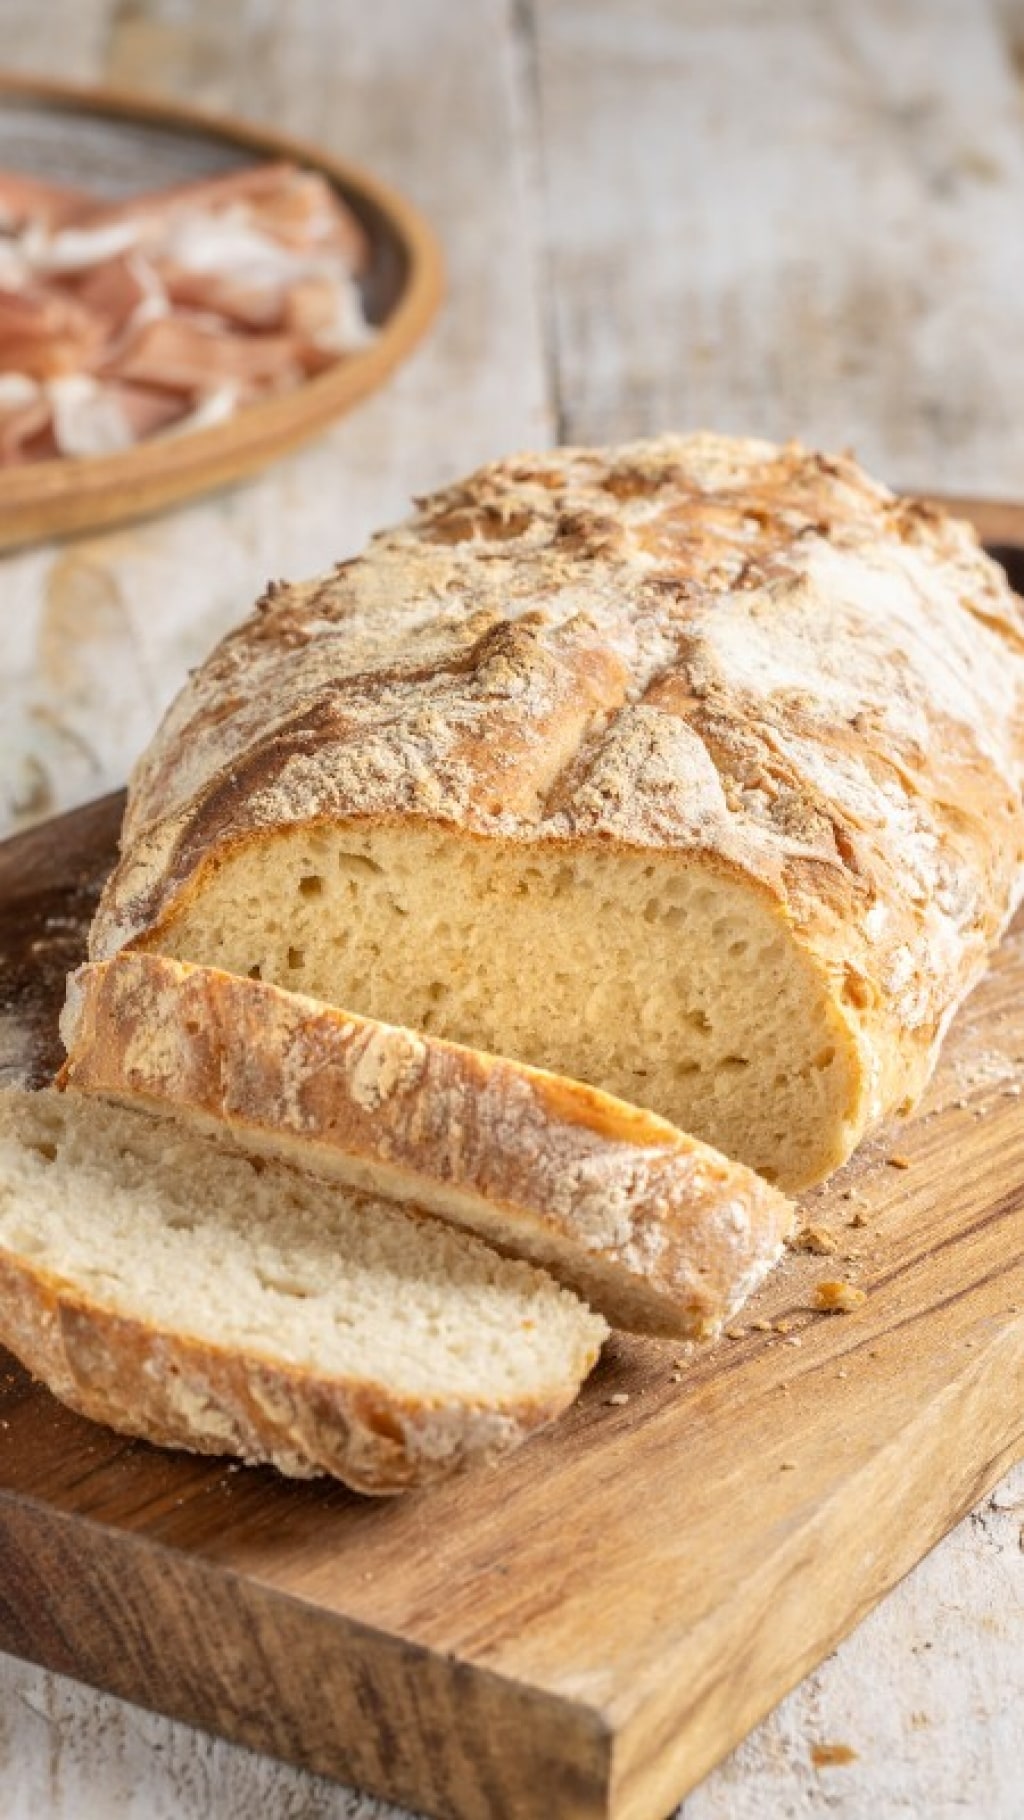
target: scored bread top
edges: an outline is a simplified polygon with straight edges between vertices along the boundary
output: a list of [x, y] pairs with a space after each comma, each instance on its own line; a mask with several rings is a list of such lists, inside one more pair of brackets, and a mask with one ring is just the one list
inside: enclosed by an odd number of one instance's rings
[[651, 1114], [583, 1084], [421, 1033], [330, 1008], [301, 994], [157, 955], [126, 952], [73, 975], [62, 1029], [69, 1052], [63, 1083], [210, 1126], [313, 1172], [420, 1206], [546, 1268], [619, 1326], [681, 1337], [702, 1337], [720, 1328], [777, 1260], [793, 1220], [790, 1202], [756, 1175]]
[[428, 820], [494, 840], [654, 847], [739, 876], [776, 903], [783, 921], [828, 975], [845, 1017], [872, 1036], [875, 1053], [930, 1050], [953, 1006], [975, 980], [1018, 895], [1024, 827], [1020, 801], [1024, 622], [1020, 605], [967, 526], [890, 494], [849, 461], [747, 440], [695, 434], [597, 451], [565, 449], [503, 460], [423, 502], [417, 515], [321, 581], [269, 588], [254, 616], [223, 642], [183, 691], [133, 778], [121, 859], [92, 932], [94, 957], [134, 940], [154, 943], [208, 866], [236, 844], [316, 820]]

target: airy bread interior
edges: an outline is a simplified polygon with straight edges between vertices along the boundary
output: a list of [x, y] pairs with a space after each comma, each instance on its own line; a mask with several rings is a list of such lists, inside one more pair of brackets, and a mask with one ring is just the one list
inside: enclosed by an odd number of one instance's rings
[[728, 878], [660, 854], [501, 843], [404, 823], [400, 826], [357, 824], [293, 829], [235, 849], [206, 871], [181, 911], [147, 943], [177, 957], [253, 975], [361, 1013], [420, 1029], [579, 1078], [653, 1110], [790, 1190], [815, 1182], [845, 1159], [857, 1135], [860, 1083], [857, 1051], [849, 1029], [828, 999], [825, 980], [791, 938], [766, 899]]
[[0, 1247], [110, 1314], [323, 1379], [341, 1379], [440, 1407], [454, 1403], [497, 1410], [549, 1399], [588, 1371], [607, 1330], [602, 1320], [538, 1270], [497, 1256], [479, 1241], [370, 1197], [311, 1180], [283, 1165], [246, 1157], [179, 1129], [173, 1122], [67, 1093], [0, 1093]]

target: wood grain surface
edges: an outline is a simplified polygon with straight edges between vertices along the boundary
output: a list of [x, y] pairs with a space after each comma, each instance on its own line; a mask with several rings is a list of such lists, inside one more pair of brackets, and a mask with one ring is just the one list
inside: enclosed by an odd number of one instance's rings
[[[320, 440], [236, 491], [125, 531], [25, 553], [4, 561], [0, 697], [0, 829], [21, 825], [119, 785], [185, 673], [273, 576], [315, 574], [406, 509], [408, 499], [492, 455], [595, 429], [613, 437], [706, 423], [850, 443], [896, 484], [1010, 502], [1024, 493], [1019, 320], [1024, 9], [1018, 0], [822, 0], [731, 0], [678, 9], [665, 0], [462, 0], [284, 0], [46, 0], [2, 0], [3, 61], [33, 71], [148, 90], [277, 125], [376, 171], [415, 201], [440, 233], [450, 285], [436, 330], [396, 379]], [[684, 1820], [918, 1820], [1019, 1820], [1024, 1653], [1024, 1468], [1017, 1468], [683, 1803]], [[10, 1657], [0, 1657], [0, 1793], [5, 1820], [395, 1820], [394, 1807]], [[746, 1506], [745, 1486], [728, 1481], [717, 1506], [723, 1531]], [[699, 320], [708, 330], [695, 345], [683, 328]], [[1005, 1065], [982, 1056], [978, 1080]]]
[[[573, 1412], [508, 1464], [385, 1508], [332, 1486], [292, 1486], [273, 1474], [157, 1452], [64, 1412], [12, 1362], [0, 1377], [0, 1645], [28, 1658], [326, 1774], [342, 1777], [450, 1819], [658, 1820], [1024, 1452], [1024, 1013], [1024, 924], [958, 1021], [926, 1105], [910, 1125], [877, 1141], [803, 1206], [809, 1235], [718, 1344], [685, 1349], [617, 1336]], [[64, 972], [82, 951], [93, 900], [115, 851], [117, 796], [18, 836], [0, 848], [0, 982], [7, 1078], [38, 1079], [53, 1065]], [[861, 1299], [849, 1314], [820, 1312], [820, 1283], [852, 1284]]]

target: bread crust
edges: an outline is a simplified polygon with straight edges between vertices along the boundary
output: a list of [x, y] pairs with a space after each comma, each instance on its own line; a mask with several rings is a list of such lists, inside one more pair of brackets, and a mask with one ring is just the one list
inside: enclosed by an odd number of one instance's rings
[[781, 930], [809, 959], [851, 1045], [851, 1097], [842, 1150], [881, 1116], [910, 1107], [924, 1086], [952, 1011], [975, 982], [1021, 894], [1024, 835], [1022, 804], [1023, 609], [967, 526], [876, 485], [853, 462], [758, 442], [699, 434], [595, 451], [567, 449], [503, 460], [425, 501], [410, 523], [376, 537], [366, 554], [318, 583], [274, 587], [192, 678], [133, 777], [122, 856], [96, 917], [91, 953], [103, 958], [127, 943], [156, 948], [206, 879], [239, 844], [268, 842], [297, 825], [419, 821], [494, 842], [654, 850], [670, 863], [731, 875], [771, 904]]
[[678, 1337], [702, 1337], [718, 1330], [779, 1258], [794, 1215], [790, 1203], [757, 1175], [649, 1113], [590, 1087], [502, 1058], [335, 1009], [277, 987], [155, 955], [130, 951], [81, 969], [72, 982], [63, 1027], [69, 1055], [61, 1083], [199, 1120], [249, 1145], [256, 1143], [311, 1171], [352, 1180], [351, 1169], [369, 1166], [380, 1172], [362, 1183], [469, 1227], [492, 1244], [543, 1265], [618, 1325]]
[[210, 1344], [103, 1307], [30, 1259], [0, 1249], [0, 1328], [5, 1346], [64, 1404], [90, 1419], [158, 1445], [208, 1454], [236, 1456], [248, 1464], [270, 1464], [289, 1477], [310, 1478], [329, 1473], [362, 1494], [384, 1496], [431, 1485], [475, 1465], [491, 1463], [554, 1419], [576, 1398], [578, 1382], [547, 1399], [511, 1404], [502, 1409], [450, 1404], [435, 1409], [381, 1385], [349, 1384]]

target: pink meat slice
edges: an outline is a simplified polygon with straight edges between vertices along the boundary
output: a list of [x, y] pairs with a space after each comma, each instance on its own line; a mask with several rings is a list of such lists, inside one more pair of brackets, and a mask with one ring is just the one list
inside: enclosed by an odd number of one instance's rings
[[348, 255], [353, 271], [364, 269], [370, 247], [362, 224], [320, 173], [299, 170], [284, 162], [244, 168], [218, 177], [194, 180], [154, 192], [144, 192], [119, 202], [94, 205], [79, 225], [99, 228], [139, 217], [157, 223], [184, 213], [214, 213], [243, 204], [254, 225], [284, 243], [300, 248], [327, 245]]
[[0, 405], [0, 466], [11, 466], [30, 458], [27, 454], [28, 447], [39, 434], [47, 429], [50, 423], [50, 406], [44, 395], [23, 404], [7, 407]]
[[368, 264], [369, 242], [361, 224], [323, 177], [316, 173], [293, 171], [288, 182], [254, 200], [252, 207], [253, 224], [281, 242], [298, 250], [317, 249], [339, 253], [353, 274], [360, 274]]
[[100, 355], [107, 335], [104, 322], [76, 300], [52, 287], [32, 286], [19, 291], [0, 289], [0, 372], [18, 372], [39, 379], [80, 371]]
[[82, 215], [95, 207], [95, 201], [88, 194], [66, 186], [61, 186], [18, 172], [0, 171], [0, 225], [9, 232], [37, 222], [48, 229], [58, 228], [80, 219]]
[[136, 441], [141, 441], [173, 426], [189, 413], [189, 402], [182, 394], [150, 386], [113, 380], [103, 389], [117, 400]]
[[123, 334], [137, 310], [161, 288], [155, 276], [137, 253], [128, 252], [106, 260], [89, 269], [66, 287], [79, 303], [107, 325], [108, 340], [113, 340]]
[[230, 323], [249, 330], [276, 331], [284, 327], [285, 315], [283, 290], [281, 284], [255, 283], [242, 276], [204, 271], [193, 271], [161, 260], [159, 268], [161, 282], [171, 303], [185, 310], [212, 312], [223, 317]]
[[243, 395], [296, 383], [303, 377], [300, 342], [289, 336], [246, 336], [178, 315], [154, 320], [142, 326], [119, 356], [105, 369], [108, 376], [187, 393], [200, 393], [225, 382], [237, 385]]

